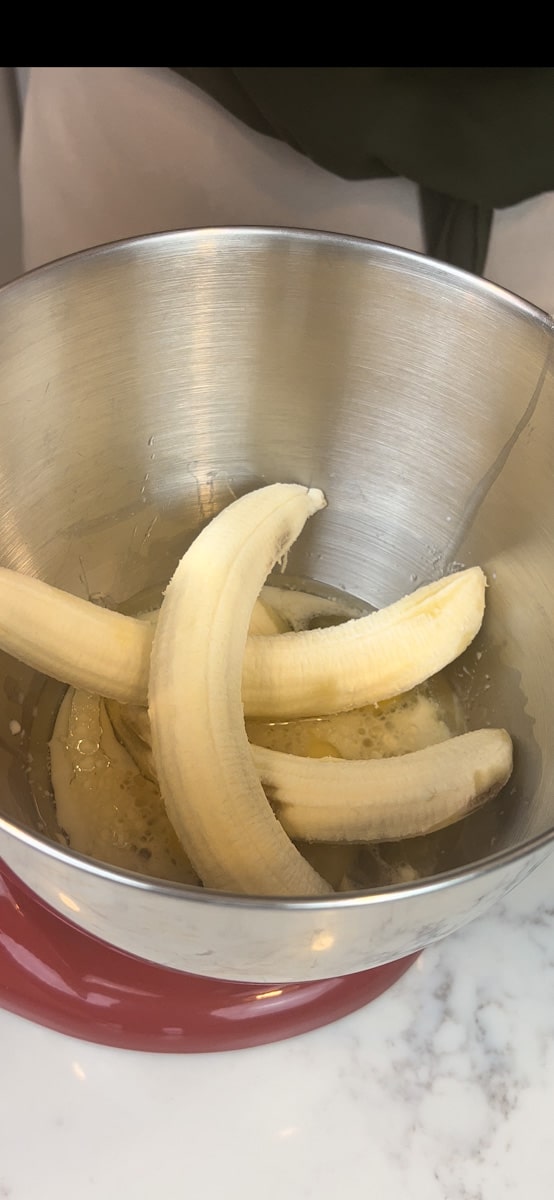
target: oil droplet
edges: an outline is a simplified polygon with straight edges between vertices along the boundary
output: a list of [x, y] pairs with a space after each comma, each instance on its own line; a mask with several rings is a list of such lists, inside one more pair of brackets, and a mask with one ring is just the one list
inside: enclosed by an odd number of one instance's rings
[[77, 743], [76, 749], [77, 749], [79, 753], [85, 756], [90, 756], [95, 754], [99, 749], [99, 743], [92, 739], [82, 738]]

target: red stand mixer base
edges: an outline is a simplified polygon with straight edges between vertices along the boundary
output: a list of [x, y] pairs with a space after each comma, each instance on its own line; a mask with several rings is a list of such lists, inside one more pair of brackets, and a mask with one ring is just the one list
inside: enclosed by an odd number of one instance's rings
[[0, 1007], [67, 1035], [123, 1049], [162, 1052], [201, 1052], [239, 1049], [289, 1038], [328, 1024], [360, 1008], [383, 993], [405, 973], [417, 955], [356, 974], [333, 979], [275, 985], [228, 982], [177, 972], [145, 961], [114, 948], [77, 928], [43, 903], [0, 862]]

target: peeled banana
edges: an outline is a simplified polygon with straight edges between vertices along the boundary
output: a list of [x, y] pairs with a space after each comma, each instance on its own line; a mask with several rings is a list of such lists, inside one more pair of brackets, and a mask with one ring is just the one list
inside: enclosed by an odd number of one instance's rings
[[[387, 699], [409, 690], [444, 667], [465, 650], [480, 628], [484, 614], [486, 578], [480, 567], [473, 567], [428, 584], [386, 608], [333, 627], [285, 633], [278, 637], [249, 636], [243, 662], [242, 699], [246, 716], [277, 720], [334, 713]], [[146, 704], [152, 642], [156, 626], [155, 616], [146, 621], [121, 615], [26, 576], [5, 570], [0, 571], [0, 646], [24, 662], [65, 683], [129, 704]], [[287, 620], [263, 601], [257, 601], [251, 616], [251, 628], [267, 634], [281, 632]]]
[[[71, 685], [60, 711], [50, 748], [52, 778], [60, 821], [76, 850], [84, 850], [85, 825], [93, 819], [86, 852], [103, 859], [109, 841], [119, 865], [134, 868], [135, 843], [118, 846], [120, 816], [135, 830], [139, 807], [158, 803], [154, 826], [165, 845], [151, 850], [150, 872], [233, 892], [264, 895], [324, 895], [330, 886], [293, 843], [386, 841], [423, 835], [464, 817], [503, 787], [512, 770], [512, 742], [505, 730], [481, 729], [399, 757], [377, 760], [305, 759], [248, 744], [243, 714], [275, 721], [332, 714], [392, 698], [417, 686], [461, 654], [479, 630], [484, 614], [486, 579], [479, 567], [463, 570], [423, 587], [382, 610], [327, 628], [309, 629], [310, 604], [281, 603], [276, 589], [263, 585], [274, 564], [283, 559], [308, 518], [326, 505], [322, 492], [292, 484], [274, 484], [243, 496], [221, 512], [199, 535], [181, 561], [165, 593], [160, 611], [141, 618], [126, 617], [12, 571], [0, 569], [0, 646], [34, 668]], [[113, 815], [106, 824], [102, 798]]]
[[321, 715], [356, 708], [388, 699], [410, 690], [449, 664], [465, 650], [480, 628], [484, 616], [486, 578], [479, 566], [452, 574], [423, 587], [387, 607], [336, 627], [284, 634], [277, 639], [249, 638], [245, 651], [242, 696], [247, 716], [279, 720]]
[[182, 559], [164, 595], [153, 644], [150, 669], [149, 708], [155, 769], [169, 818], [206, 887], [260, 895], [323, 895], [330, 887], [298, 852], [275, 816], [260, 783], [247, 740], [241, 698], [242, 665], [252, 607], [270, 570], [286, 553], [310, 516], [326, 505], [321, 491], [290, 484], [274, 484], [239, 498], [204, 528]]
[[488, 728], [463, 734], [429, 747], [392, 758], [363, 760], [310, 759], [282, 753], [257, 746], [252, 747], [254, 762], [267, 793], [283, 826], [291, 837], [321, 842], [382, 842], [425, 835], [459, 821], [491, 799], [505, 785], [512, 772], [512, 741], [506, 730]]
[[145, 703], [153, 632], [151, 624], [103, 608], [89, 601], [72, 595], [37, 579], [0, 567], [0, 647], [27, 665], [59, 681], [96, 694], [132, 703]]
[[[305, 757], [251, 744], [254, 764], [277, 816], [291, 838], [329, 843], [382, 842], [426, 835], [466, 817], [498, 793], [511, 775], [513, 754], [511, 737], [505, 730], [488, 728], [465, 733], [416, 751], [390, 757], [353, 760]], [[115, 731], [146, 778], [156, 780], [147, 710], [107, 705]]]

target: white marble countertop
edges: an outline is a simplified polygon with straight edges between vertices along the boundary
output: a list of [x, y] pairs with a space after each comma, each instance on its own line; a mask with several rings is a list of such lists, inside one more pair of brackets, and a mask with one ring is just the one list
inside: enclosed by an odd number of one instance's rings
[[135, 1200], [172, 1200], [185, 1196], [246, 1200], [251, 1197], [330, 1200], [356, 1195], [407, 1200], [508, 1200], [529, 1195], [535, 1200], [551, 1200], [554, 1195], [554, 861], [553, 857], [499, 907], [444, 943], [427, 950], [394, 989], [360, 1012], [316, 1032], [265, 1047], [231, 1053], [176, 1056], [119, 1051], [76, 1041], [0, 1011], [0, 1200], [119, 1200], [128, 1194]]

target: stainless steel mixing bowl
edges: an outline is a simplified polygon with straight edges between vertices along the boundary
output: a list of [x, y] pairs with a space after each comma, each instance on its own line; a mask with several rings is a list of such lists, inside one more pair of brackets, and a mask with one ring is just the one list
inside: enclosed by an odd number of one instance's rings
[[305, 531], [287, 562], [290, 575], [322, 582], [381, 606], [459, 563], [483, 565], [490, 582], [483, 632], [454, 671], [471, 726], [504, 725], [516, 740], [514, 781], [495, 803], [432, 841], [433, 876], [321, 901], [243, 898], [159, 883], [101, 866], [68, 850], [60, 839], [38, 767], [49, 731], [44, 681], [6, 656], [0, 663], [0, 857], [51, 907], [97, 936], [140, 957], [202, 975], [249, 981], [300, 981], [352, 973], [408, 954], [458, 928], [497, 901], [544, 859], [554, 844], [553, 634], [554, 556], [554, 434], [553, 323], [549, 316], [493, 286], [409, 252], [343, 237], [281, 230], [221, 229], [182, 232], [113, 245], [58, 262], [13, 283], [0, 293], [0, 563], [112, 605], [125, 604], [151, 586], [164, 584], [196, 529], [236, 494], [267, 481], [297, 481], [324, 488], [330, 505]]

